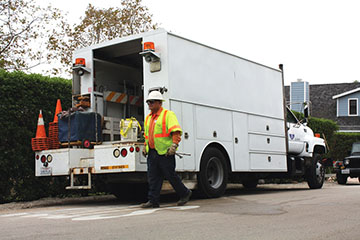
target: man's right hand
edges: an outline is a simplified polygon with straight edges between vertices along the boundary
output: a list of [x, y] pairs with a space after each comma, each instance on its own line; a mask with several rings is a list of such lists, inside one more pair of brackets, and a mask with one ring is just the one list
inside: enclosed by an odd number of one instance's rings
[[146, 147], [144, 147], [142, 151], [142, 155], [145, 157], [147, 157]]

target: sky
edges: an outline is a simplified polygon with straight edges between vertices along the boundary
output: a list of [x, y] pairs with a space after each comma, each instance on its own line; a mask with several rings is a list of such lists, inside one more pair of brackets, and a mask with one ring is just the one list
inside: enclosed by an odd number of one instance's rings
[[[307, 81], [311, 84], [339, 83], [360, 81], [360, 68], [359, 64], [360, 52], [360, 33], [359, 29], [360, 19], [359, 9], [360, 1], [353, 0], [241, 0], [143, 0], [143, 4], [149, 8], [149, 12], [153, 15], [153, 21], [166, 30], [181, 36], [265, 65], [276, 69], [280, 63], [284, 64], [285, 85], [289, 85], [293, 81], [300, 79]], [[120, 0], [36, 0], [42, 4], [52, 3], [51, 5], [67, 12], [69, 21], [74, 23], [83, 15], [89, 3], [100, 8], [121, 7]]]

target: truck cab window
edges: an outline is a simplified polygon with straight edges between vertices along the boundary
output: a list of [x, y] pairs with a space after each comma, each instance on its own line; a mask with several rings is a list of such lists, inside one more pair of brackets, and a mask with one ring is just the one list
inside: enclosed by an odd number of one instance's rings
[[290, 111], [287, 107], [287, 122], [292, 123], [298, 123], [298, 120], [297, 119], [291, 111], [291, 109]]

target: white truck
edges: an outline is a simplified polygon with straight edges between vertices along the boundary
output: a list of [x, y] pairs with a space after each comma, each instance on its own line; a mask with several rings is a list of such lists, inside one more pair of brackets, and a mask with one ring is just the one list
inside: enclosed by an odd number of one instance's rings
[[[228, 183], [241, 183], [248, 188], [256, 187], [259, 179], [274, 178], [305, 178], [310, 188], [322, 188], [325, 172], [320, 155], [326, 152], [326, 147], [323, 139], [314, 136], [313, 131], [294, 116], [284, 104], [283, 72], [178, 36], [161, 29], [109, 41], [78, 50], [74, 53], [73, 78], [73, 105], [79, 104], [79, 96], [88, 100], [86, 111], [99, 113], [103, 119], [101, 144], [77, 146], [35, 152], [36, 176], [70, 176], [70, 189], [91, 189], [92, 177], [106, 184], [115, 195], [121, 198], [134, 188], [132, 184], [146, 183], [147, 162], [141, 153], [143, 146], [141, 135], [133, 141], [124, 141], [120, 136], [120, 120], [134, 116], [142, 125], [149, 111], [145, 102], [149, 92], [153, 90], [160, 90], [165, 100], [163, 106], [175, 112], [183, 131], [182, 139], [178, 152], [187, 154], [176, 158], [176, 170], [187, 186], [191, 188], [198, 188], [206, 197], [217, 197], [223, 194]], [[75, 179], [81, 175], [87, 176], [88, 181], [83, 185], [76, 185]]]

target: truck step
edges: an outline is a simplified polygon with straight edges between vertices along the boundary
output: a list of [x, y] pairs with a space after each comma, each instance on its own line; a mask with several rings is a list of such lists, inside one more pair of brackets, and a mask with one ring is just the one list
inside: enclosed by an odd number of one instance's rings
[[[70, 186], [67, 186], [66, 189], [72, 189], [76, 190], [83, 189], [91, 189], [91, 174], [94, 170], [94, 168], [90, 167], [88, 168], [75, 168], [71, 169], [70, 180]], [[75, 175], [82, 175], [87, 173], [88, 177], [87, 185], [75, 185]]]

